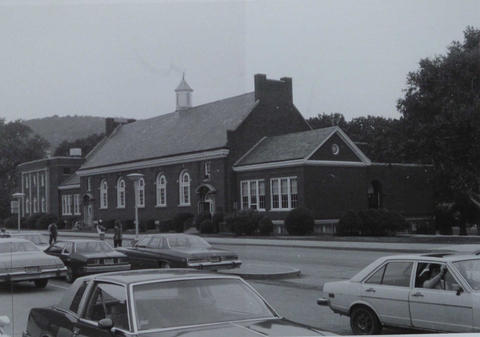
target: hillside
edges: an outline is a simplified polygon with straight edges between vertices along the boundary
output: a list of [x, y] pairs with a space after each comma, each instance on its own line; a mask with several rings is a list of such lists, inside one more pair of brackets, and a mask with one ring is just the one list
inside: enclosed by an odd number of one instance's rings
[[72, 141], [94, 134], [100, 134], [105, 132], [105, 118], [88, 116], [71, 116], [61, 117], [54, 115], [55, 116], [45, 118], [26, 120], [22, 121], [22, 123], [28, 126], [37, 134], [41, 136], [50, 142], [51, 146], [50, 150], [53, 152], [63, 140]]

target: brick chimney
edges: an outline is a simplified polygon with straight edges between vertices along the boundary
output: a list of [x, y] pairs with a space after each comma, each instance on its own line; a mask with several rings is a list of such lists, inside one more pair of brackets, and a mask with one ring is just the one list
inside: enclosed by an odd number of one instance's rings
[[117, 118], [107, 118], [105, 119], [106, 127], [105, 132], [107, 137], [112, 134], [116, 127], [120, 125], [131, 123], [136, 121], [135, 119]]
[[255, 94], [255, 100], [279, 102], [288, 103], [293, 103], [293, 94], [292, 79], [289, 77], [283, 77], [279, 80], [268, 80], [265, 74], [254, 74]]

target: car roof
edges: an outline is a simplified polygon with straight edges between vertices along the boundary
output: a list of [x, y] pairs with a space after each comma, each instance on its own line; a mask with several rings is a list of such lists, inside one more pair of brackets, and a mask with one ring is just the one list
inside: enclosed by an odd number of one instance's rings
[[79, 238], [81, 239], [76, 238], [74, 239], [61, 239], [57, 241], [57, 243], [64, 242], [106, 242], [98, 239]]
[[170, 281], [183, 279], [200, 278], [218, 278], [241, 279], [238, 276], [222, 274], [210, 271], [204, 271], [189, 269], [176, 269], [153, 269], [131, 270], [119, 272], [104, 273], [85, 277], [99, 281], [103, 281], [119, 283], [127, 285], [143, 282], [158, 281]]
[[197, 237], [196, 235], [180, 233], [163, 233], [159, 234], [150, 234], [145, 237], [179, 237], [183, 236], [194, 237], [192, 236]]

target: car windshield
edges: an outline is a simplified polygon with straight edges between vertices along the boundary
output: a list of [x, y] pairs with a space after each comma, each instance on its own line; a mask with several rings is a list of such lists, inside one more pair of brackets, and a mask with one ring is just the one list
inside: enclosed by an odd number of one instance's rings
[[31, 241], [35, 244], [38, 245], [48, 245], [48, 241], [45, 236], [41, 235], [33, 234], [17, 234], [19, 235], [14, 235], [14, 237], [21, 238]]
[[77, 253], [94, 252], [110, 252], [115, 250], [110, 246], [110, 245], [105, 242], [101, 241], [90, 241], [86, 242], [77, 242], [75, 246], [75, 250]]
[[37, 252], [41, 250], [37, 247], [31, 242], [1, 242], [0, 245], [0, 254], [3, 254], [15, 252]]
[[480, 258], [476, 258], [474, 259], [470, 259], [461, 261], [453, 262], [453, 264], [467, 282], [468, 282], [472, 289], [476, 290], [480, 290]]
[[133, 292], [138, 330], [145, 330], [213, 323], [236, 321], [250, 319], [269, 318], [276, 317], [263, 300], [249, 287], [242, 281], [234, 279], [214, 279], [204, 279], [151, 283], [133, 286]]
[[204, 249], [212, 247], [204, 240], [203, 239], [196, 236], [179, 236], [177, 237], [171, 237], [167, 238], [168, 246], [171, 248], [199, 248]]

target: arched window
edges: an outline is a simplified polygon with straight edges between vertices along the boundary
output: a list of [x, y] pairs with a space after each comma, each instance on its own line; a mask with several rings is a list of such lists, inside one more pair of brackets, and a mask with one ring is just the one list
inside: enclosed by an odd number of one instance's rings
[[105, 179], [103, 179], [100, 184], [100, 208], [103, 209], [107, 209], [108, 207], [108, 185]]
[[156, 206], [165, 207], [167, 206], [166, 191], [166, 184], [167, 184], [165, 176], [161, 173], [159, 173], [156, 180]]
[[138, 182], [138, 207], [145, 207], [145, 181], [142, 177]]
[[126, 201], [125, 200], [125, 180], [121, 177], [120, 177], [117, 182], [117, 208], [125, 208]]
[[187, 171], [182, 171], [180, 175], [179, 183], [180, 191], [179, 189], [180, 197], [180, 205], [183, 206], [190, 206], [190, 177]]
[[380, 182], [374, 179], [368, 189], [368, 204], [369, 208], [371, 208], [376, 209], [383, 208], [383, 195], [382, 186]]

